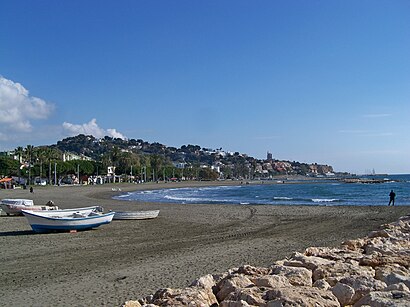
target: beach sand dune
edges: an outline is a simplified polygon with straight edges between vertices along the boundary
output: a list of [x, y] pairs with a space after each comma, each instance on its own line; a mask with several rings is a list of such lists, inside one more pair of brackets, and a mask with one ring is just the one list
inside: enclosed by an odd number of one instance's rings
[[[94, 205], [101, 205], [106, 210], [161, 210], [158, 218], [150, 220], [130, 221], [114, 221], [95, 230], [73, 233], [34, 234], [24, 217], [0, 217], [0, 301], [2, 306], [121, 306], [125, 301], [139, 298], [152, 293], [161, 287], [181, 288], [189, 285], [191, 281], [206, 274], [224, 272], [231, 268], [247, 264], [255, 266], [268, 266], [276, 260], [282, 259], [296, 251], [301, 251], [310, 246], [338, 246], [342, 241], [365, 236], [369, 231], [377, 229], [382, 224], [391, 222], [409, 213], [409, 206], [390, 207], [370, 206], [355, 207], [339, 206], [330, 207], [314, 206], [183, 205], [121, 201], [110, 199], [114, 195], [139, 189], [151, 189], [214, 184], [213, 183], [183, 183], [134, 185], [130, 184], [69, 187], [37, 187], [32, 195], [26, 190], [0, 190], [0, 198], [32, 198], [36, 204], [44, 204], [51, 199], [61, 208], [70, 208]], [[121, 188], [121, 192], [112, 191], [112, 187]]]

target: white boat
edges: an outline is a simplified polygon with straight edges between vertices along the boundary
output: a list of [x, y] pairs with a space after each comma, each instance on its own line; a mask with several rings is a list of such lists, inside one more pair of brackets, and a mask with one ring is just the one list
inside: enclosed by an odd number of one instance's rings
[[117, 220], [132, 220], [151, 219], [156, 218], [159, 214], [160, 210], [152, 210], [150, 211], [125, 211], [115, 212], [114, 218], [112, 219]]
[[42, 206], [38, 205], [34, 205], [34, 204], [33, 200], [29, 199], [2, 199], [0, 202], [0, 206], [3, 211], [8, 215], [22, 215], [22, 210], [41, 211], [53, 210], [57, 210], [59, 208], [50, 201], [47, 204]]
[[[91, 206], [89, 207], [76, 208], [68, 209], [63, 209], [48, 211], [43, 211], [42, 214], [43, 216], [54, 217], [58, 216], [59, 217], [72, 217], [75, 212], [78, 215], [82, 215], [87, 216], [91, 214], [92, 212], [97, 213], [102, 213], [104, 209], [100, 206]], [[28, 211], [33, 211], [31, 210], [25, 210]]]
[[48, 211], [39, 211], [21, 210], [27, 219], [33, 231], [38, 233], [56, 231], [86, 230], [98, 227], [104, 224], [109, 224], [112, 220], [115, 212], [103, 213], [97, 212], [97, 210], [84, 210], [84, 208], [78, 208], [77, 211], [75, 209]]

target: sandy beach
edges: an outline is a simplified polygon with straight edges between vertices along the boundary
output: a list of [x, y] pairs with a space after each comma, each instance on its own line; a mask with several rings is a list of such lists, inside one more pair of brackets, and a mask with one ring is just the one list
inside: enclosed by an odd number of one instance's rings
[[[114, 200], [110, 198], [118, 194], [139, 189], [150, 189], [219, 184], [210, 182], [146, 184], [141, 185], [125, 184], [94, 186], [52, 187], [35, 187], [33, 195], [27, 190], [0, 190], [0, 198], [29, 198], [39, 205], [52, 200], [61, 208], [70, 208], [101, 204], [105, 210], [161, 210], [158, 218], [144, 221], [114, 221], [95, 230], [73, 233], [33, 234], [29, 225], [24, 217], [0, 217], [0, 301], [2, 306], [121, 306], [125, 301], [140, 298], [165, 287], [181, 288], [189, 285], [191, 281], [206, 274], [223, 272], [246, 263], [255, 266], [269, 266], [273, 261], [285, 258], [294, 251], [301, 251], [310, 246], [338, 246], [342, 241], [365, 236], [370, 231], [410, 213], [410, 206], [389, 207], [385, 206], [290, 206], [200, 205], [145, 203]], [[111, 190], [120, 188], [121, 192]]]

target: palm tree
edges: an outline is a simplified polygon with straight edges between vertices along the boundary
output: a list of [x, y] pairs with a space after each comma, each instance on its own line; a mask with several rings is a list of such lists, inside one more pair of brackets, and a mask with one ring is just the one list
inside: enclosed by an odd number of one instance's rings
[[29, 186], [31, 183], [31, 165], [34, 148], [33, 145], [27, 145], [25, 149], [25, 153], [28, 160], [29, 174], [28, 180]]
[[35, 151], [35, 154], [40, 164], [40, 171], [39, 175], [41, 179], [43, 176], [43, 163], [45, 159], [46, 161], [46, 151], [47, 149], [43, 147], [37, 147]]
[[150, 162], [152, 170], [153, 181], [155, 181], [158, 176], [158, 172], [162, 165], [162, 160], [160, 155], [156, 154], [150, 156]]
[[23, 147], [20, 146], [15, 149], [15, 154], [17, 154], [19, 158], [19, 167], [18, 171], [19, 177], [19, 184], [21, 180], [20, 176], [21, 178], [21, 168], [22, 158], [24, 151]]
[[44, 153], [46, 161], [48, 161], [49, 167], [49, 183], [51, 186], [51, 174], [52, 170], [51, 165], [52, 160], [55, 160], [59, 158], [58, 150], [57, 152], [55, 149], [48, 147], [47, 147]]

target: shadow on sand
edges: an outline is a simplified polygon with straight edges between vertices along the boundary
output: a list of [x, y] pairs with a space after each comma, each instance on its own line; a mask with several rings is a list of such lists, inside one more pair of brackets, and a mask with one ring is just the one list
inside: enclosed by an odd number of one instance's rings
[[10, 236], [14, 236], [29, 235], [34, 235], [35, 233], [31, 230], [25, 230], [23, 231], [14, 231], [4, 232], [0, 232], [0, 237]]

